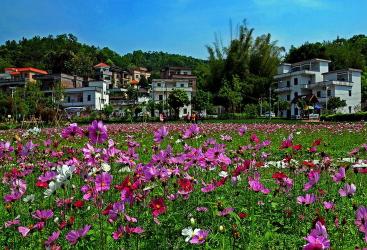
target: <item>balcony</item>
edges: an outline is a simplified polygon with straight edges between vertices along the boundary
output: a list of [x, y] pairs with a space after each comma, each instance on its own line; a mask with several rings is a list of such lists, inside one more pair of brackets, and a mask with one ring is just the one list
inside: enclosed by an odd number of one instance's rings
[[3, 87], [10, 87], [14, 86], [15, 87], [19, 86], [21, 87], [26, 85], [27, 79], [23, 78], [19, 78], [21, 79], [0, 79], [0, 88]]
[[273, 91], [276, 93], [286, 92], [290, 92], [291, 91], [291, 87], [279, 87], [281, 88], [277, 88]]
[[164, 87], [153, 87], [152, 90], [154, 92], [171, 92], [175, 89], [181, 89], [188, 92], [192, 92], [192, 87], [166, 87], [168, 88]]
[[352, 87], [354, 83], [345, 81], [341, 81], [329, 80], [331, 81], [326, 81], [314, 83], [309, 85], [310, 88], [322, 87], [333, 86], [333, 85], [338, 86], [345, 86]]

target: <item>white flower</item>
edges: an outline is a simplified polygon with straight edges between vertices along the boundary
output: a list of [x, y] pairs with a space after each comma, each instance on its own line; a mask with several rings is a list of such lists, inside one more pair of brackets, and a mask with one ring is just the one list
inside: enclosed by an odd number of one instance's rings
[[57, 169], [58, 175], [56, 177], [56, 181], [60, 183], [62, 183], [71, 178], [72, 174], [76, 167], [72, 166], [63, 165], [62, 167]]
[[181, 143], [183, 140], [182, 139], [178, 139], [174, 142], [177, 144]]
[[108, 164], [104, 162], [101, 164], [101, 166], [102, 170], [106, 172], [109, 172], [111, 170], [111, 166]]
[[186, 236], [185, 242], [187, 242], [194, 236], [194, 232], [192, 228], [190, 227], [186, 228], [184, 228], [181, 233], [184, 236]]
[[58, 217], [55, 217], [54, 222], [57, 223], [58, 223], [59, 219]]
[[127, 172], [127, 173], [132, 172], [130, 168], [127, 166], [122, 168], [121, 168], [118, 172], [122, 173]]
[[25, 197], [23, 199], [24, 202], [33, 202], [35, 198], [35, 195], [33, 194], [29, 195], [28, 195]]
[[221, 171], [219, 174], [220, 177], [225, 178], [229, 175], [228, 174], [226, 171]]

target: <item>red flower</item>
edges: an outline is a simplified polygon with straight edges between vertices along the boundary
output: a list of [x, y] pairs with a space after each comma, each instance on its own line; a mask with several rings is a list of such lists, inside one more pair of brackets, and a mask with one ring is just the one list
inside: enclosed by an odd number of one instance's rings
[[74, 207], [79, 208], [83, 207], [84, 203], [82, 200], [77, 200], [79, 201], [74, 202], [73, 206], [74, 204]]
[[112, 204], [110, 204], [106, 207], [107, 208], [102, 211], [102, 215], [108, 215], [110, 211], [113, 207]]
[[242, 219], [246, 218], [248, 215], [249, 214], [241, 212], [237, 214], [239, 215], [238, 216]]
[[71, 216], [68, 221], [69, 226], [70, 225], [73, 225], [75, 221], [75, 217]]
[[152, 209], [152, 213], [154, 217], [158, 217], [157, 216], [166, 212], [166, 208], [167, 208], [164, 202], [163, 198], [152, 199], [149, 205]]
[[287, 177], [288, 176], [281, 172], [275, 172], [272, 176], [273, 179], [282, 179]]
[[192, 192], [193, 188], [193, 186], [190, 180], [186, 178], [182, 179], [180, 179], [179, 178], [178, 183], [180, 187], [180, 188], [179, 192], [182, 193], [188, 194], [188, 193]]
[[316, 146], [320, 145], [321, 141], [321, 139], [318, 139], [314, 141], [312, 145], [313, 147]]
[[300, 144], [296, 144], [298, 145], [293, 145], [292, 149], [293, 147], [293, 150], [297, 151], [302, 149], [302, 145]]
[[44, 188], [48, 188], [48, 183], [47, 182], [37, 181], [36, 186], [39, 187]]
[[303, 165], [307, 167], [314, 168], [316, 166], [313, 162], [309, 161], [303, 161]]
[[131, 181], [130, 180], [130, 176], [127, 176], [121, 184], [117, 185], [115, 185], [115, 189], [120, 190], [118, 191], [122, 191], [125, 187], [126, 188], [130, 189], [132, 185]]
[[215, 181], [215, 187], [219, 187], [224, 185], [227, 179], [227, 177], [225, 177], [221, 178], [219, 181]]

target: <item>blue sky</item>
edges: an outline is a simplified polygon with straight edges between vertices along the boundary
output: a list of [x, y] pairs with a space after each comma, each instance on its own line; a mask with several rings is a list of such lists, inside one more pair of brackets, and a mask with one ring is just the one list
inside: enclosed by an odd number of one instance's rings
[[249, 26], [255, 29], [255, 34], [271, 33], [274, 40], [278, 40], [278, 44], [288, 49], [291, 45], [300, 45], [307, 41], [317, 41], [330, 40], [338, 37], [349, 37], [355, 34], [367, 34], [367, 0], [361, 0], [93, 0], [16, 0], [1, 0], [0, 6], [0, 43], [10, 40], [18, 40], [24, 37], [30, 38], [36, 35], [46, 36], [50, 34], [72, 33], [78, 37], [79, 41], [101, 47], [108, 47], [123, 54], [140, 49], [144, 51], [162, 51], [193, 56], [203, 58], [207, 57], [205, 46], [213, 42], [215, 33], [220, 34], [225, 44], [229, 37], [229, 19], [234, 25], [246, 19]]

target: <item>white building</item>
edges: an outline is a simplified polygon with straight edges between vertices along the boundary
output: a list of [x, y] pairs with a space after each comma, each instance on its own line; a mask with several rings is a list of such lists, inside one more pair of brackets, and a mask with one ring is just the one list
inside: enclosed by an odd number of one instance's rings
[[[179, 110], [179, 117], [183, 117], [187, 115], [188, 113], [191, 114], [192, 108], [191, 104], [193, 88], [189, 85], [189, 80], [179, 79], [153, 79], [152, 82], [152, 88], [151, 92], [152, 100], [156, 103], [162, 102], [163, 104], [168, 105], [168, 98], [170, 93], [175, 89], [182, 89], [187, 93], [190, 103], [189, 105], [186, 105]], [[157, 109], [155, 112], [155, 116], [159, 115], [159, 111]], [[168, 113], [168, 110], [164, 110], [165, 113]]]
[[90, 81], [88, 87], [70, 88], [63, 89], [64, 93], [64, 100], [62, 105], [65, 107], [80, 107], [89, 108], [93, 110], [103, 110], [105, 106], [109, 105], [109, 96], [107, 92], [107, 83], [103, 81]]
[[329, 71], [329, 63], [332, 61], [320, 59], [313, 59], [305, 61], [292, 64], [284, 63], [278, 66], [278, 74], [273, 77], [277, 82], [277, 87], [275, 90], [280, 100], [288, 101], [290, 104], [290, 109], [281, 111], [283, 117], [294, 117], [300, 115], [300, 111], [296, 104], [293, 100], [300, 96], [311, 96], [313, 95], [317, 97], [318, 102], [315, 106], [326, 110], [328, 100], [332, 97], [340, 97], [340, 99], [346, 101], [346, 107], [338, 109], [337, 112], [346, 113], [354, 113], [360, 110], [361, 104], [361, 70], [357, 69], [348, 69], [333, 71]]

